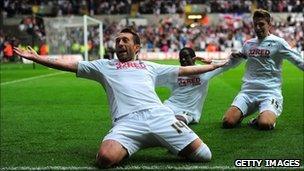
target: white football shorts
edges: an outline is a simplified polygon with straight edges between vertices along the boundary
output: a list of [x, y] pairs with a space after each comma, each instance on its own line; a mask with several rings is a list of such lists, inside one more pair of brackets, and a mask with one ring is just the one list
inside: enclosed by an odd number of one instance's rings
[[184, 123], [176, 119], [173, 113], [169, 108], [165, 107], [161, 107], [159, 108], [147, 109], [131, 113], [114, 122], [112, 129], [109, 132], [104, 138], [103, 141], [108, 140], [114, 140], [119, 142], [123, 147], [127, 149], [129, 156], [130, 156], [138, 150], [143, 148], [161, 146], [167, 148], [171, 152], [176, 155], [183, 149], [193, 141], [199, 137]]
[[194, 118], [191, 113], [184, 111], [179, 112], [175, 113], [175, 115], [182, 116], [185, 120], [187, 125], [191, 124], [192, 123], [199, 123], [197, 122], [196, 122]]
[[240, 109], [243, 114], [243, 116], [246, 116], [251, 114], [259, 110], [259, 114], [267, 110], [269, 110], [273, 112], [277, 117], [282, 113], [283, 105], [283, 97], [279, 95], [276, 95], [264, 93], [258, 93], [260, 94], [254, 93], [250, 94], [248, 93], [240, 92], [235, 98], [231, 106], [235, 106]]

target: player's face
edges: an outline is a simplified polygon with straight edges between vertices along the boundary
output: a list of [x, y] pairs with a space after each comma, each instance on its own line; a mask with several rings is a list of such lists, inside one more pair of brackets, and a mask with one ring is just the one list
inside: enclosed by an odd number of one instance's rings
[[134, 44], [133, 37], [134, 36], [130, 33], [119, 33], [117, 37], [116, 36], [115, 45], [116, 53], [119, 60], [119, 61], [124, 62], [130, 61], [134, 59], [136, 51], [137, 53], [139, 49], [139, 45]]
[[179, 58], [181, 66], [190, 66], [195, 64], [195, 62], [192, 58], [187, 56], [182, 56], [184, 57], [180, 57], [180, 60]]
[[269, 31], [271, 26], [270, 23], [268, 23], [265, 19], [261, 18], [254, 18], [253, 20], [253, 24], [255, 32], [257, 35], [258, 39], [262, 40], [263, 39], [267, 36], [269, 35]]

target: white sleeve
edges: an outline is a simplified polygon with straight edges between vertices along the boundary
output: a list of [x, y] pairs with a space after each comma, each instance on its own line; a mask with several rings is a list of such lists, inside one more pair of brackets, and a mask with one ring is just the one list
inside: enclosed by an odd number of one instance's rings
[[304, 69], [304, 62], [303, 58], [300, 53], [295, 50], [291, 49], [291, 48], [287, 42], [283, 40], [282, 42], [281, 40], [281, 45], [279, 49], [279, 53], [283, 58], [288, 60], [295, 65], [300, 69], [303, 71]]
[[171, 85], [171, 84], [176, 82], [178, 77], [179, 67], [180, 66], [168, 65], [164, 65], [153, 63], [149, 63], [152, 68], [153, 75], [154, 73], [156, 77], [155, 85], [158, 86], [166, 86]]
[[103, 76], [102, 73], [102, 68], [104, 64], [104, 61], [100, 60], [97, 60], [93, 61], [80, 61], [78, 64], [78, 66], [76, 76], [78, 77], [85, 78], [93, 80], [100, 82], [101, 81]]

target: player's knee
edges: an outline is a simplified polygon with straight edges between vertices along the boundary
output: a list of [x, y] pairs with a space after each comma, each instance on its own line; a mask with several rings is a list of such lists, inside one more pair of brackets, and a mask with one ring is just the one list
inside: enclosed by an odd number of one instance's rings
[[226, 129], [233, 128], [234, 128], [237, 122], [232, 118], [230, 117], [225, 117], [223, 118], [222, 127]]
[[258, 129], [263, 130], [270, 130], [274, 129], [276, 120], [276, 117], [274, 113], [270, 112], [266, 112], [268, 111], [261, 113], [260, 116], [259, 116], [257, 121]]
[[222, 125], [223, 128], [233, 128], [241, 122], [243, 118], [242, 113], [237, 107], [231, 107], [225, 114], [223, 118]]
[[260, 120], [262, 119], [258, 120], [258, 129], [263, 130], [270, 130], [274, 129], [274, 127], [275, 123], [270, 122], [266, 120]]
[[101, 151], [103, 150], [99, 151], [99, 153], [97, 153], [96, 158], [96, 163], [99, 167], [104, 168], [108, 168], [112, 166], [114, 163], [115, 165], [116, 160], [115, 160], [114, 156], [111, 155], [105, 151]]
[[201, 162], [206, 162], [211, 160], [212, 156], [212, 154], [209, 148], [206, 144], [201, 144], [201, 146], [194, 151], [196, 152], [194, 152], [188, 156], [188, 159], [192, 161]]

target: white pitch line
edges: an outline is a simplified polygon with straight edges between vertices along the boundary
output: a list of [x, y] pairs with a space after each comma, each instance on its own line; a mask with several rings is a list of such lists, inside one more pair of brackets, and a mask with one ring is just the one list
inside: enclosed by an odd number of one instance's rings
[[71, 166], [69, 167], [57, 166], [53, 166], [37, 167], [29, 167], [26, 166], [22, 167], [4, 167], [0, 169], [3, 170], [7, 171], [9, 170], [13, 171], [17, 170], [15, 171], [24, 170], [97, 170], [97, 168], [91, 167], [78, 167], [74, 166], [76, 167]]
[[[239, 170], [237, 169], [246, 170], [256, 170], [265, 169], [269, 170], [274, 169], [289, 169], [287, 170], [294, 169], [303, 169], [303, 166], [299, 167], [248, 167], [218, 166], [211, 166], [213, 167], [205, 166], [196, 166], [192, 165], [178, 166], [167, 165], [159, 166], [150, 166], [141, 165], [139, 166], [133, 165], [129, 166], [121, 166], [113, 168], [108, 169], [111, 170], [168, 170], [166, 169], [173, 170]], [[67, 166], [68, 167], [60, 166], [55, 166], [35, 167], [28, 167], [24, 166], [26, 167], [2, 167], [1, 170], [52, 170], [98, 170], [98, 168], [96, 167], [87, 167]]]
[[6, 82], [0, 84], [1, 86], [3, 85], [7, 85], [21, 82], [33, 80], [41, 78], [49, 77], [51, 76], [58, 75], [66, 73], [67, 72], [57, 72], [55, 73], [47, 74], [38, 76], [30, 77], [17, 80], [10, 81]]

